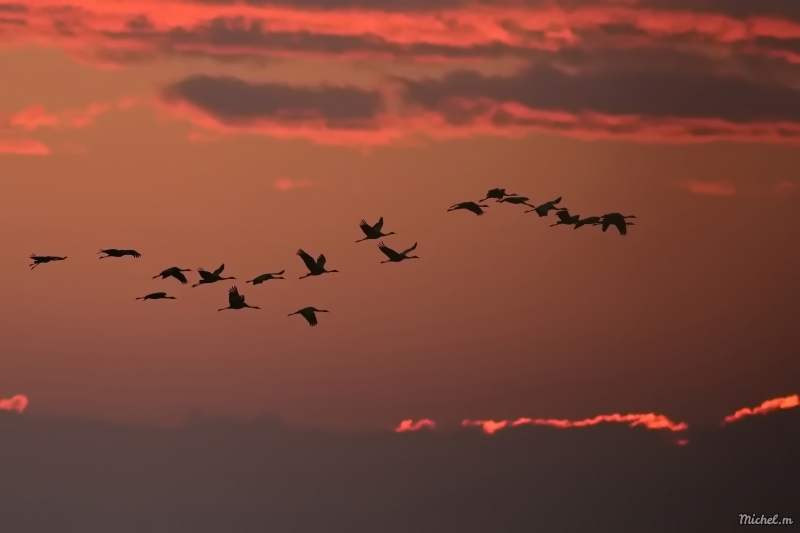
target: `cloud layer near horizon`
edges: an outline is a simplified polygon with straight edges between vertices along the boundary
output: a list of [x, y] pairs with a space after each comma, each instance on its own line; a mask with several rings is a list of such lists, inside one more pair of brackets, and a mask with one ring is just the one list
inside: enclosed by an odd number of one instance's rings
[[361, 533], [380, 531], [440, 533], [443, 526], [459, 532], [596, 531], [598, 524], [613, 524], [614, 531], [683, 532], [719, 531], [738, 523], [740, 512], [778, 513], [795, 519], [796, 499], [790, 489], [798, 473], [798, 410], [750, 418], [733, 425], [689, 429], [691, 446], [680, 446], [673, 433], [601, 424], [574, 431], [525, 426], [487, 438], [475, 431], [346, 434], [296, 429], [267, 418], [250, 422], [194, 416], [181, 428], [154, 428], [59, 417], [23, 416], [0, 412], [0, 430], [3, 440], [0, 528], [4, 531], [58, 531], [62, 533], [163, 530], [199, 533], [285, 531]]

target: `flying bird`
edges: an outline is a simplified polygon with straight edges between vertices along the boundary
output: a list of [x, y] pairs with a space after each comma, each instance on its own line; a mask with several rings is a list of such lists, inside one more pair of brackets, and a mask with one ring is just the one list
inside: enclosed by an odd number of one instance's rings
[[229, 288], [229, 306], [225, 308], [218, 309], [218, 311], [229, 309], [241, 309], [245, 308], [260, 309], [260, 307], [255, 306], [251, 306], [246, 303], [244, 295], [240, 295], [236, 286]]
[[551, 225], [551, 227], [559, 225], [574, 225], [579, 222], [581, 216], [577, 215], [570, 215], [568, 209], [565, 209], [556, 211], [556, 215], [559, 221]]
[[99, 250], [98, 254], [103, 253], [107, 255], [98, 258], [101, 259], [111, 257], [116, 257], [131, 256], [135, 258], [140, 258], [141, 254], [134, 250], [110, 249]]
[[167, 279], [169, 277], [173, 277], [179, 281], [183, 284], [187, 284], [187, 280], [183, 273], [191, 271], [191, 269], [181, 269], [178, 267], [173, 267], [166, 269], [152, 278], [153, 279], [160, 277], [163, 279]]
[[254, 285], [260, 284], [268, 280], [273, 279], [286, 279], [280, 276], [284, 275], [285, 270], [275, 273], [269, 273], [263, 274], [258, 276], [252, 280], [246, 281], [246, 283], [251, 283]]
[[296, 253], [302, 259], [309, 271], [309, 273], [299, 278], [302, 279], [311, 276], [317, 276], [326, 273], [340, 272], [337, 270], [325, 270], [326, 257], [322, 254], [319, 255], [316, 262], [311, 256], [301, 249]]
[[560, 208], [555, 206], [560, 202], [562, 198], [560, 197], [552, 201], [547, 202], [529, 211], [526, 211], [526, 213], [532, 212], [536, 212], [539, 217], [545, 217], [552, 210], [561, 211], [567, 208]]
[[521, 196], [514, 196], [512, 197], [506, 197], [497, 201], [500, 203], [509, 203], [517, 205], [526, 205], [530, 207], [535, 208], [536, 207], [528, 203], [529, 198]]
[[470, 201], [466, 202], [462, 202], [454, 205], [450, 207], [447, 211], [452, 211], [462, 209], [464, 209], [472, 212], [479, 216], [483, 216], [484, 212], [482, 208], [488, 208], [489, 206], [480, 204]]
[[233, 277], [221, 277], [220, 275], [226, 266], [223, 263], [219, 268], [212, 272], [209, 272], [199, 267], [197, 271], [201, 278], [201, 280], [197, 283], [191, 286], [196, 287], [202, 284], [208, 284], [217, 282], [222, 280], [235, 279], [237, 278]]
[[574, 230], [585, 225], [599, 225], [601, 222], [601, 217], [595, 216], [591, 216], [593, 217], [588, 217], [577, 221], [574, 226]]
[[158, 292], [152, 293], [147, 295], [143, 297], [138, 297], [135, 299], [140, 300], [140, 299], [144, 301], [150, 299], [150, 300], [161, 299], [177, 299], [174, 297], [168, 296], [166, 292]]
[[618, 230], [620, 235], [625, 236], [627, 233], [627, 226], [634, 225], [634, 223], [625, 221], [628, 218], [636, 218], [636, 216], [624, 216], [619, 213], [609, 213], [602, 216], [601, 222], [602, 224], [602, 231], [605, 232], [613, 224]]
[[50, 256], [38, 256], [35, 254], [31, 254], [30, 259], [34, 262], [29, 265], [33, 270], [37, 266], [41, 264], [48, 263], [54, 261], [59, 261], [64, 260], [68, 257]]
[[416, 258], [420, 258], [417, 256], [408, 256], [407, 254], [417, 248], [417, 242], [411, 247], [402, 252], [399, 253], [395, 251], [388, 247], [381, 241], [378, 246], [381, 252], [382, 252], [388, 257], [388, 261], [383, 261], [380, 263], [396, 262], [400, 262], [407, 259]]
[[387, 236], [395, 234], [396, 232], [382, 233], [382, 228], [384, 221], [383, 217], [380, 217], [378, 221], [373, 225], [369, 225], [366, 221], [362, 219], [360, 223], [360, 227], [365, 236], [366, 237], [355, 242], [359, 242], [370, 239], [376, 239]]
[[318, 323], [315, 313], [320, 312], [324, 312], [328, 313], [330, 311], [324, 310], [320, 310], [313, 307], [307, 307], [295, 312], [288, 315], [289, 317], [293, 315], [300, 314], [308, 321], [309, 325], [313, 327], [317, 325]]
[[506, 193], [505, 188], [493, 188], [495, 189], [490, 189], [487, 193], [485, 198], [479, 201], [485, 201], [491, 199], [500, 200], [505, 197], [515, 197], [520, 195], [513, 193]]

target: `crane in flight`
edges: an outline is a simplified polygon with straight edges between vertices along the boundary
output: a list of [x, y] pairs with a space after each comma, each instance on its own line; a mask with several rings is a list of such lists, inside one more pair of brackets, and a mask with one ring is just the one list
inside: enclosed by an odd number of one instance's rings
[[487, 208], [490, 206], [479, 204], [471, 201], [454, 204], [446, 211], [453, 211], [462, 209], [467, 210], [474, 213], [478, 216], [483, 216], [484, 212], [482, 208]]
[[191, 269], [182, 269], [178, 267], [173, 267], [166, 269], [152, 278], [153, 279], [160, 277], [163, 279], [167, 279], [169, 277], [173, 277], [179, 281], [183, 284], [187, 284], [187, 280], [183, 273], [191, 271]]
[[131, 256], [135, 258], [140, 258], [141, 254], [134, 250], [120, 249], [106, 249], [98, 251], [98, 254], [102, 253], [107, 254], [98, 259], [101, 259], [111, 257], [118, 257]]
[[202, 284], [208, 284], [213, 283], [224, 280], [233, 279], [237, 279], [234, 277], [221, 277], [221, 274], [225, 267], [224, 263], [213, 272], [209, 272], [199, 267], [197, 271], [201, 278], [199, 282], [191, 286], [196, 287]]
[[388, 257], [388, 261], [383, 261], [380, 263], [396, 262], [400, 262], [407, 259], [420, 258], [417, 256], [408, 256], [407, 254], [411, 252], [416, 249], [418, 243], [416, 243], [411, 247], [402, 252], [398, 252], [388, 247], [381, 241], [378, 246], [381, 252], [382, 252]]
[[34, 262], [30, 264], [31, 270], [37, 267], [38, 265], [48, 263], [54, 261], [59, 261], [64, 260], [68, 257], [52, 256], [38, 256], [35, 254], [31, 254], [30, 259]]
[[251, 306], [245, 302], [245, 298], [244, 295], [239, 294], [238, 290], [236, 286], [229, 288], [229, 306], [225, 308], [218, 309], [218, 311], [229, 309], [233, 309], [236, 310], [246, 308], [257, 309], [261, 308], [256, 306]]
[[286, 279], [281, 276], [284, 274], [285, 270], [274, 273], [269, 273], [263, 274], [258, 276], [252, 280], [246, 281], [246, 283], [251, 283], [254, 285], [260, 284], [266, 281], [273, 279]]
[[634, 223], [625, 221], [629, 218], [636, 218], [636, 216], [624, 216], [619, 213], [609, 213], [601, 216], [602, 231], [605, 232], [612, 225], [617, 228], [621, 236], [625, 236], [627, 233], [627, 226], [634, 225]]
[[552, 210], [561, 211], [567, 208], [560, 208], [555, 206], [563, 199], [560, 197], [552, 201], [544, 203], [537, 207], [535, 207], [531, 210], [524, 212], [527, 213], [532, 212], [536, 212], [539, 217], [545, 217]]
[[493, 188], [495, 189], [490, 189], [487, 193], [485, 198], [479, 201], [485, 201], [489, 199], [495, 199], [497, 202], [505, 197], [515, 197], [520, 195], [513, 193], [507, 193], [504, 188]]
[[585, 225], [599, 225], [601, 222], [601, 217], [597, 216], [592, 216], [590, 217], [584, 218], [577, 221], [574, 226], [574, 230]]
[[298, 279], [302, 279], [311, 276], [317, 276], [326, 273], [338, 273], [338, 270], [325, 270], [326, 257], [322, 254], [319, 255], [316, 261], [307, 253], [301, 249], [296, 253], [303, 261], [310, 272]]
[[365, 238], [357, 240], [356, 243], [371, 239], [379, 239], [379, 238], [395, 234], [396, 232], [382, 233], [382, 228], [384, 221], [383, 217], [380, 217], [378, 221], [373, 225], [368, 224], [364, 219], [361, 220], [360, 225], [361, 231], [365, 234]]
[[500, 203], [508, 203], [518, 205], [525, 205], [532, 208], [536, 207], [528, 203], [529, 198], [521, 196], [514, 196], [512, 197], [506, 197], [496, 201]]
[[570, 215], [568, 209], [557, 210], [556, 215], [559, 221], [551, 225], [551, 227], [559, 225], [575, 225], [580, 219], [580, 215]]
[[308, 321], [309, 325], [313, 327], [317, 325], [318, 321], [315, 313], [322, 312], [328, 313], [330, 311], [324, 310], [320, 310], [313, 307], [307, 307], [302, 309], [288, 315], [286, 316], [290, 316], [298, 314], [304, 317]]
[[156, 293], [151, 293], [143, 297], [138, 297], [135, 299], [145, 301], [145, 300], [168, 299], [177, 299], [174, 297], [168, 296], [166, 292], [154, 292]]

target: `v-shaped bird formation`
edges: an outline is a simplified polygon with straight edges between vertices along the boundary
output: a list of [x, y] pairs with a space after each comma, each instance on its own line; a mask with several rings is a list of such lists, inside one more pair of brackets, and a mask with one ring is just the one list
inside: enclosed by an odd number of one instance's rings
[[[627, 227], [634, 224], [626, 219], [637, 218], [632, 215], [626, 216], [616, 212], [582, 218], [578, 215], [572, 215], [566, 207], [559, 206], [562, 197], [536, 205], [530, 202], [530, 198], [514, 193], [508, 193], [504, 188], [495, 188], [488, 191], [483, 199], [476, 201], [466, 201], [452, 205], [447, 211], [467, 210], [479, 216], [484, 215], [489, 206], [481, 203], [492, 199], [497, 203], [524, 205], [531, 208], [523, 213], [535, 212], [540, 217], [546, 217], [553, 211], [558, 220], [549, 226], [567, 225], [577, 229], [585, 225], [601, 226], [604, 233], [613, 225], [623, 237], [627, 234]], [[416, 250], [418, 243], [400, 252], [386, 245], [382, 239], [397, 233], [393, 232], [383, 233], [384, 218], [380, 217], [373, 225], [362, 219], [359, 226], [365, 237], [356, 241], [379, 240], [377, 247], [387, 259], [380, 263], [397, 263], [421, 257], [410, 254]], [[336, 269], [326, 269], [327, 259], [324, 254], [319, 254], [316, 259], [302, 248], [295, 253], [303, 262], [308, 272], [299, 279], [331, 273], [339, 273]], [[222, 276], [225, 267], [224, 263], [212, 272], [199, 267], [196, 271], [200, 279], [191, 288], [237, 278], [233, 276]], [[236, 286], [228, 288], [228, 306], [217, 310], [262, 309], [248, 303]], [[183, 285], [189, 283], [185, 273], [193, 270], [172, 266], [155, 275], [152, 279], [164, 279], [173, 278]], [[329, 311], [309, 306], [289, 314], [288, 316], [300, 315], [313, 327], [318, 325], [317, 313], [329, 313]], [[140, 258], [141, 254], [134, 249], [101, 249], [97, 254], [104, 254], [99, 259], [129, 257]], [[284, 280], [285, 270], [261, 274], [245, 282], [256, 286], [271, 280]], [[42, 256], [31, 254], [31, 270], [42, 264], [66, 260], [66, 256]], [[134, 299], [143, 301], [154, 300], [178, 299], [164, 292], [154, 292]]]

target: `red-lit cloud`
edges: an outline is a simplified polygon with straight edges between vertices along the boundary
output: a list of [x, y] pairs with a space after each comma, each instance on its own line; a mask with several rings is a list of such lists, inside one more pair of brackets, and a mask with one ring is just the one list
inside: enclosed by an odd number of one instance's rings
[[310, 180], [294, 180], [287, 178], [283, 178], [281, 179], [275, 180], [274, 184], [277, 189], [281, 191], [286, 191], [297, 188], [304, 188], [312, 186]]
[[25, 410], [29, 402], [28, 398], [24, 395], [16, 395], [8, 399], [0, 399], [0, 410], [8, 410], [15, 411], [21, 414]]
[[642, 425], [649, 429], [667, 429], [671, 431], [682, 431], [688, 428], [687, 423], [675, 423], [663, 415], [649, 414], [632, 414], [622, 415], [618, 414], [604, 415], [599, 415], [593, 418], [576, 421], [572, 421], [564, 419], [541, 419], [521, 418], [513, 421], [507, 420], [500, 421], [484, 420], [462, 420], [462, 426], [477, 426], [482, 428], [485, 433], [492, 434], [501, 429], [526, 425], [543, 425], [561, 428], [593, 426], [604, 422], [627, 423], [632, 427]]
[[521, 54], [541, 50], [649, 47], [694, 47], [706, 53], [715, 46], [742, 54], [789, 60], [794, 52], [792, 40], [800, 36], [800, 25], [794, 8], [762, 9], [756, 1], [744, 12], [730, 9], [730, 2], [718, 1], [699, 10], [693, 2], [658, 2], [552, 1], [497, 1], [441, 0], [402, 2], [395, 0], [279, 0], [254, 2], [159, 0], [17, 0], [15, 10], [4, 10], [4, 39], [9, 45], [34, 43], [61, 47], [75, 54], [114, 64], [142, 61], [159, 54], [189, 53], [232, 58], [250, 55], [273, 56], [307, 54], [341, 57], [420, 58], [432, 60], [492, 57]]
[[793, 408], [800, 406], [800, 396], [796, 395], [789, 396], [765, 401], [759, 406], [752, 408], [744, 408], [737, 411], [733, 414], [725, 417], [724, 423], [729, 423], [734, 422], [748, 416], [768, 413], [776, 410]]
[[[194, 132], [192, 140], [207, 140], [215, 134], [240, 132], [286, 138], [306, 138], [318, 143], [368, 146], [413, 142], [418, 138], [441, 139], [482, 135], [520, 137], [536, 131], [589, 140], [606, 139], [677, 143], [722, 141], [800, 143], [800, 16], [795, 8], [754, 5], [743, 11], [725, 0], [706, 0], [701, 10], [688, 1], [643, 0], [611, 3], [599, 0], [511, 1], [287, 0], [236, 2], [221, 0], [117, 0], [18, 0], [3, 16], [25, 22], [5, 24], [0, 35], [5, 46], [34, 44], [62, 48], [79, 60], [104, 68], [143, 62], [160, 55], [190, 54], [223, 59], [306, 56], [346, 60], [371, 58], [458, 65], [464, 70], [423, 79], [393, 78], [380, 87], [302, 86], [200, 76], [177, 80], [161, 95], [171, 112], [213, 133]], [[59, 117], [32, 107], [14, 119], [18, 128], [81, 124], [79, 117]], [[485, 76], [477, 66], [508, 58], [528, 66], [509, 76]], [[86, 122], [104, 109], [87, 110]]]
[[790, 193], [795, 191], [800, 187], [796, 184], [790, 181], [781, 181], [775, 185], [774, 190], [776, 193], [783, 194]]
[[[764, 102], [760, 111], [755, 107], [743, 113], [733, 105], [706, 109], [698, 100], [715, 101], [715, 87], [725, 93], [725, 83], [703, 75], [693, 81], [697, 87], [705, 87], [705, 93], [685, 89], [687, 98], [678, 98], [678, 103], [651, 101], [635, 104], [618, 102], [616, 95], [627, 86], [611, 78], [592, 75], [582, 81], [579, 76], [564, 77], [548, 69], [543, 73], [532, 69], [511, 76], [487, 78], [473, 72], [456, 73], [441, 79], [414, 80], [394, 78], [394, 90], [379, 90], [349, 86], [303, 86], [254, 82], [232, 77], [193, 76], [169, 86], [164, 92], [160, 103], [171, 116], [188, 121], [211, 132], [260, 134], [281, 138], [305, 138], [323, 144], [357, 145], [366, 146], [408, 143], [420, 138], [445, 139], [486, 135], [519, 138], [533, 132], [553, 133], [586, 140], [621, 139], [642, 142], [681, 143], [727, 140], [800, 143], [800, 113], [789, 117], [798, 121], [777, 121], [783, 109]], [[639, 81], [629, 80], [632, 87], [654, 86], [664, 81], [658, 76], [641, 75]], [[759, 97], [763, 89], [746, 83], [738, 88], [744, 99]], [[725, 187], [691, 184], [695, 192], [724, 194]], [[800, 95], [787, 90], [782, 93], [783, 103], [788, 105], [796, 100], [800, 110]], [[586, 104], [584, 95], [594, 91], [606, 95], [595, 97], [590, 107], [602, 110], [582, 109]], [[757, 117], [772, 116], [775, 122], [755, 121]]]
[[139, 98], [127, 97], [122, 99], [115, 105], [110, 102], [103, 102], [93, 103], [82, 109], [48, 112], [43, 105], [32, 105], [20, 111], [0, 113], [0, 130], [19, 130], [30, 131], [45, 127], [59, 129], [72, 129], [83, 128], [93, 124], [96, 117], [107, 113], [116, 107], [118, 109], [128, 109], [139, 102]]
[[694, 194], [718, 196], [728, 196], [736, 194], [736, 188], [731, 184], [724, 182], [714, 181], [716, 182], [690, 181], [680, 182], [679, 185], [686, 190]]
[[50, 154], [50, 149], [43, 144], [37, 141], [29, 139], [4, 139], [0, 138], [0, 154], [33, 155], [46, 155]]
[[403, 420], [395, 430], [398, 433], [412, 431], [416, 431], [425, 428], [433, 429], [437, 426], [432, 420], [426, 419], [422, 419], [416, 422], [413, 421], [413, 419], [406, 419], [408, 420]]

